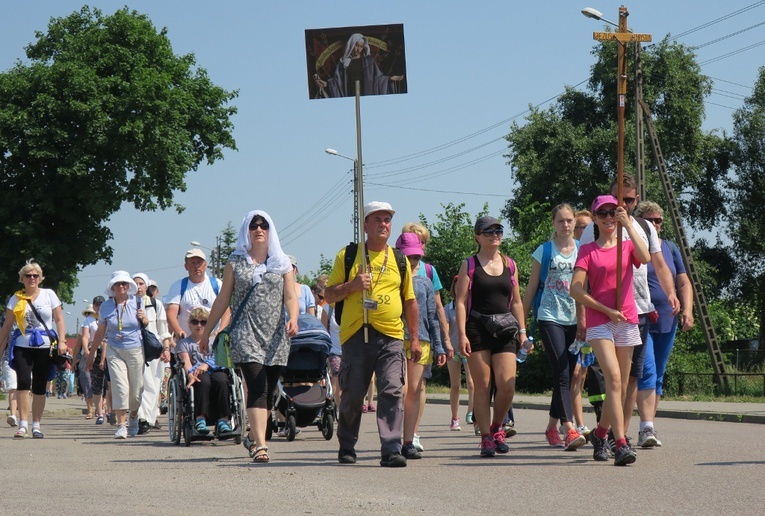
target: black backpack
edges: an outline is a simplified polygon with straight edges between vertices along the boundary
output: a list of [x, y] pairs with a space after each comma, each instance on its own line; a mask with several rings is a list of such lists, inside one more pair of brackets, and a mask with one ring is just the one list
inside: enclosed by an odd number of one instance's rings
[[[346, 246], [345, 251], [344, 269], [345, 271], [344, 277], [346, 282], [348, 281], [351, 268], [352, 268], [358, 249], [358, 243], [352, 242]], [[401, 280], [401, 285], [400, 287], [403, 300], [404, 277], [405, 279], [406, 270], [409, 266], [408, 261], [401, 251], [394, 247], [392, 248], [399, 271]], [[344, 303], [344, 299], [335, 303], [334, 313], [336, 322], [340, 326]]]

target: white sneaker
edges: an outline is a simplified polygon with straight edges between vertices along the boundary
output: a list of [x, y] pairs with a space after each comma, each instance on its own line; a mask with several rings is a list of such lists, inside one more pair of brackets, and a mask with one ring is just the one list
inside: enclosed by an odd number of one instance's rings
[[420, 443], [420, 436], [416, 434], [414, 434], [412, 443], [416, 450], [420, 452], [424, 452], [424, 448]]
[[128, 437], [128, 433], [127, 428], [124, 424], [119, 424], [114, 436], [115, 439], [125, 439]]
[[6, 420], [8, 425], [11, 427], [15, 427], [18, 426], [18, 421], [15, 415], [9, 415]]
[[648, 426], [641, 430], [639, 432], [638, 446], [644, 448], [648, 448], [653, 447], [657, 445], [657, 440], [654, 431], [653, 427]]

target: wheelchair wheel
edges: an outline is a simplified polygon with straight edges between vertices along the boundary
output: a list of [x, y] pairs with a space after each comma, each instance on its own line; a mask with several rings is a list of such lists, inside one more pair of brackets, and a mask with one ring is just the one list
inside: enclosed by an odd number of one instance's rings
[[168, 405], [168, 429], [170, 441], [175, 445], [179, 445], [181, 440], [183, 419], [182, 412], [182, 405], [181, 394], [178, 390], [178, 385], [175, 378], [171, 378], [169, 385], [167, 407]]
[[183, 429], [184, 443], [186, 447], [190, 446], [192, 442], [192, 430], [191, 423], [186, 421], [183, 425]]
[[334, 415], [330, 412], [325, 412], [322, 417], [322, 429], [321, 427], [322, 436], [328, 441], [332, 439], [334, 432]]
[[296, 419], [294, 415], [289, 415], [286, 422], [286, 433], [287, 441], [293, 441], [297, 433]]
[[247, 428], [247, 420], [242, 381], [234, 372], [233, 377], [233, 382], [232, 387], [234, 390], [234, 400], [235, 416], [237, 420], [236, 423], [240, 430], [240, 434], [234, 438], [235, 444], [241, 444]]

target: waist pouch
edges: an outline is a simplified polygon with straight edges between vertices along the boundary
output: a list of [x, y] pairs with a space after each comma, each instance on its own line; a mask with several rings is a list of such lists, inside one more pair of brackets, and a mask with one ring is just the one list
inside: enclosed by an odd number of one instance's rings
[[487, 315], [471, 310], [470, 316], [478, 320], [488, 332], [491, 335], [496, 338], [507, 338], [511, 339], [515, 338], [518, 333], [520, 328], [519, 323], [512, 313], [507, 313]]

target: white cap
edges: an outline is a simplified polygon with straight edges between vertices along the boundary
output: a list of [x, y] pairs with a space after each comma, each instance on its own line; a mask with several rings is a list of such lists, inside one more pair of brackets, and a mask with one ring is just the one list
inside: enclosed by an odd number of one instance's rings
[[365, 219], [371, 214], [376, 212], [383, 211], [389, 212], [392, 217], [395, 213], [395, 212], [389, 203], [380, 201], [372, 201], [365, 204], [364, 207], [364, 217]]

